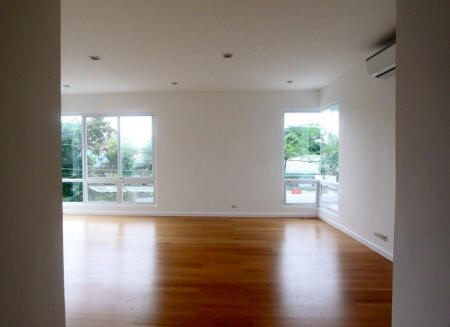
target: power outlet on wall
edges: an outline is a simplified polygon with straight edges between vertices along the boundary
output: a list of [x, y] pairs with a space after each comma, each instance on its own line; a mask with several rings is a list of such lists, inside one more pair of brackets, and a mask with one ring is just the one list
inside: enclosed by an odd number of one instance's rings
[[386, 235], [382, 234], [383, 233], [374, 232], [374, 236], [381, 239], [382, 240], [386, 242], [387, 242], [388, 238]]

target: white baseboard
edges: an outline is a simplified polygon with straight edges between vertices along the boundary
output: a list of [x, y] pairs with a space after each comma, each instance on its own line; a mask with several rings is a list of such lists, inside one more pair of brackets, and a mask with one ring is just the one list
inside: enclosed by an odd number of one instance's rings
[[322, 208], [318, 208], [318, 217], [327, 223], [338, 229], [356, 240], [360, 242], [381, 255], [391, 261], [393, 261], [393, 255], [391, 252], [387, 251], [379, 246], [366, 239], [360, 235], [350, 230], [346, 227], [340, 224], [335, 220], [338, 218], [338, 214], [332, 211]]
[[76, 207], [71, 206], [63, 208], [63, 213], [70, 215], [105, 215], [103, 216], [111, 215], [116, 216], [120, 215], [125, 216], [182, 216], [205, 217], [268, 217], [266, 218], [275, 217], [317, 217], [317, 208], [302, 208], [295, 212], [273, 212], [269, 213], [251, 212], [193, 212], [189, 211], [183, 212], [166, 212], [147, 210], [116, 210], [112, 208], [102, 208], [85, 206], [87, 207]]

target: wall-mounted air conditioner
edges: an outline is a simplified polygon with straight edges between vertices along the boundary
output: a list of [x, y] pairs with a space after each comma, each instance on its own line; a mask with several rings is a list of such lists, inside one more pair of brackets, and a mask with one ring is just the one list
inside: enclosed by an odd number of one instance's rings
[[373, 77], [379, 78], [380, 77], [386, 76], [390, 73], [394, 71], [396, 67], [395, 56], [396, 58], [396, 47], [395, 42], [385, 47], [366, 59], [367, 67], [369, 74]]

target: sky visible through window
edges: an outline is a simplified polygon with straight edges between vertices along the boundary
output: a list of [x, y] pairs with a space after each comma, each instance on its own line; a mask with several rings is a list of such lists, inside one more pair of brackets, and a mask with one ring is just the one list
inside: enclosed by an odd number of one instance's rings
[[299, 126], [305, 127], [313, 125], [316, 125], [334, 134], [339, 135], [339, 111], [334, 109], [335, 108], [331, 108], [320, 112], [301, 112], [285, 113], [284, 128]]
[[129, 142], [139, 148], [145, 147], [152, 138], [152, 116], [122, 116], [120, 119], [120, 125], [121, 137]]

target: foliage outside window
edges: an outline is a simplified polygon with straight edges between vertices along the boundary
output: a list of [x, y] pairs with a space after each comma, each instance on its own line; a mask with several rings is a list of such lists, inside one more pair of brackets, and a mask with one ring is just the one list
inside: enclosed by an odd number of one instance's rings
[[62, 166], [62, 178], [82, 178], [82, 120], [81, 116], [63, 116], [61, 120], [61, 125], [62, 129], [61, 134]]
[[306, 113], [298, 112], [286, 113], [285, 118], [284, 141], [285, 146], [284, 151], [284, 172], [286, 178], [306, 178], [330, 180], [337, 182], [339, 175], [339, 149], [338, 126], [338, 110], [337, 106], [322, 112]]
[[118, 177], [118, 126], [117, 117], [89, 117], [86, 119], [87, 127], [87, 152], [86, 150], [88, 177]]

